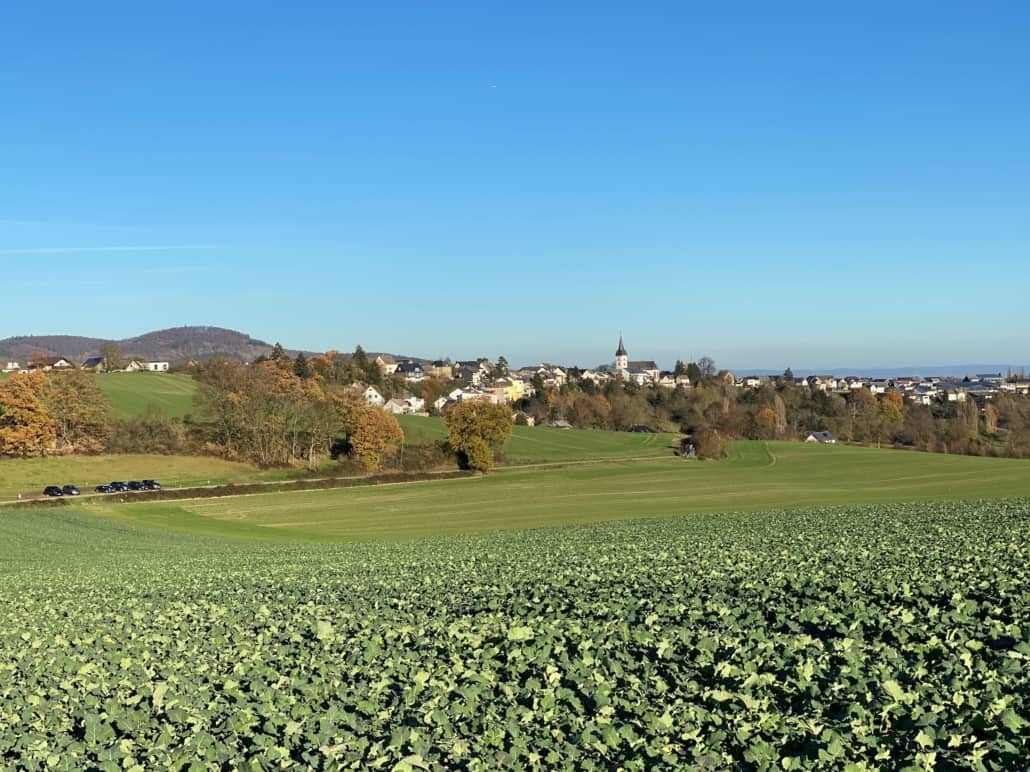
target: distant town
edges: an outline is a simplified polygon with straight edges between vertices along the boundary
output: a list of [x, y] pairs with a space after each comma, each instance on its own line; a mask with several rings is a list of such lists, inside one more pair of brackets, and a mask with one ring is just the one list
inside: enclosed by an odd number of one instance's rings
[[[990, 399], [1000, 393], [1030, 396], [1030, 379], [1024, 370], [951, 376], [873, 378], [857, 374], [839, 375], [833, 373], [795, 377], [787, 370], [781, 375], [735, 375], [728, 370], [715, 371], [713, 361], [703, 359], [693, 375], [682, 361], [672, 370], [662, 370], [654, 360], [631, 360], [621, 335], [612, 361], [590, 368], [543, 363], [509, 370], [502, 356], [497, 364], [485, 358], [470, 360], [400, 358], [387, 354], [376, 354], [373, 360], [383, 376], [406, 383], [412, 392], [420, 391], [418, 385], [430, 379], [456, 385], [427, 405], [426, 399], [411, 393], [386, 396], [374, 385], [356, 381], [352, 386], [361, 391], [366, 403], [396, 414], [442, 413], [449, 403], [477, 400], [509, 405], [535, 396], [540, 389], [561, 389], [571, 382], [599, 387], [619, 383], [662, 389], [691, 389], [703, 378], [715, 376], [739, 389], [758, 389], [768, 385], [780, 385], [789, 377], [795, 386], [819, 392], [845, 394], [863, 389], [876, 396], [896, 391], [912, 404], [927, 406], [939, 401], [963, 403], [967, 398]], [[33, 356], [24, 363], [7, 361], [3, 373], [78, 369], [99, 372], [157, 372], [188, 371], [199, 364], [195, 359], [176, 364], [133, 357], [119, 359], [115, 365], [109, 357], [91, 356], [76, 364], [69, 356]]]

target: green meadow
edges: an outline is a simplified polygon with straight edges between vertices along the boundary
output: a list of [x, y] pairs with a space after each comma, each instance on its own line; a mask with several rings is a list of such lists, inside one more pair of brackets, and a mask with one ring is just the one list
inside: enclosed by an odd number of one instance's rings
[[[511, 437], [504, 450], [506, 461], [510, 463], [545, 462], [598, 459], [669, 457], [675, 445], [677, 436], [669, 433], [643, 434], [598, 430], [570, 430], [539, 427], [514, 426]], [[441, 417], [397, 416], [409, 444], [423, 444], [446, 439], [446, 427]]]
[[1030, 496], [1030, 465], [1023, 461], [780, 442], [740, 442], [730, 443], [730, 457], [722, 462], [700, 462], [671, 456], [502, 468], [486, 476], [370, 487], [124, 505], [91, 502], [86, 511], [127, 522], [186, 532], [234, 532], [244, 538], [276, 532], [283, 541], [417, 536], [476, 532], [733, 511], [762, 511], [814, 507]]
[[264, 471], [247, 464], [206, 457], [124, 454], [122, 455], [76, 456], [21, 459], [0, 459], [0, 502], [14, 500], [20, 493], [23, 497], [38, 495], [45, 486], [70, 484], [78, 486], [84, 493], [91, 491], [94, 486], [116, 480], [158, 479], [165, 487], [202, 486], [281, 479], [287, 474], [280, 470]]
[[101, 373], [96, 375], [99, 386], [110, 403], [112, 418], [123, 419], [144, 415], [151, 406], [170, 417], [182, 417], [192, 411], [192, 401], [197, 385], [191, 376], [181, 374], [139, 372], [135, 373]]

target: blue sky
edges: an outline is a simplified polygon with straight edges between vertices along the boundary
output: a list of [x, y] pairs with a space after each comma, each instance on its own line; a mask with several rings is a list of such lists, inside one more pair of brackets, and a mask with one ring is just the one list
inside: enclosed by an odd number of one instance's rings
[[429, 356], [506, 356], [512, 361], [607, 362], [622, 329], [632, 356], [665, 362], [707, 354], [735, 369], [1030, 361], [1025, 308], [1030, 279], [1030, 5], [1023, 3], [559, 3], [41, 3], [5, 8], [0, 33], [0, 335], [56, 333], [124, 337], [167, 326], [216, 323], [294, 347], [383, 350]]

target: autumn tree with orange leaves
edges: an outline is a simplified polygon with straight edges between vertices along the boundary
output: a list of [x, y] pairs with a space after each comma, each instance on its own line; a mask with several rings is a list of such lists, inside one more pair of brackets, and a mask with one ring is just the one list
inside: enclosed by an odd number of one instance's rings
[[48, 377], [41, 372], [27, 374], [16, 375], [0, 383], [0, 454], [7, 456], [26, 457], [44, 456], [53, 451], [56, 438], [54, 422], [42, 397], [48, 387]]
[[403, 431], [394, 416], [376, 407], [369, 406], [361, 409], [357, 416], [356, 424], [348, 439], [352, 455], [362, 463], [367, 471], [376, 471], [380, 469], [385, 455], [388, 451], [401, 443], [404, 438]]

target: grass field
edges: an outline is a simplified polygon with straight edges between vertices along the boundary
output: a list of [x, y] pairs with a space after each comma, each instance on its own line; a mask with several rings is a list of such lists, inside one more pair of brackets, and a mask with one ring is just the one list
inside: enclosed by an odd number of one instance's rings
[[113, 418], [123, 419], [143, 415], [151, 404], [167, 416], [181, 417], [192, 411], [192, 400], [197, 384], [190, 376], [181, 374], [140, 372], [136, 373], [101, 373], [96, 376], [101, 389], [109, 401]]
[[[192, 412], [192, 400], [198, 384], [191, 377], [183, 374], [142, 372], [128, 373], [96, 373], [97, 381], [111, 407], [112, 418], [123, 419], [143, 415], [151, 404], [167, 416], [180, 417]], [[6, 379], [10, 374], [0, 373], [0, 380]]]
[[[670, 457], [676, 440], [675, 434], [642, 434], [596, 430], [566, 430], [537, 427], [514, 426], [511, 438], [504, 449], [508, 463], [649, 457]], [[425, 444], [446, 438], [446, 429], [443, 419], [437, 417], [397, 416], [409, 444]]]
[[21, 459], [0, 459], [0, 501], [16, 499], [18, 495], [37, 495], [47, 485], [74, 484], [84, 491], [91, 490], [97, 484], [120, 480], [156, 479], [166, 486], [184, 486], [246, 482], [279, 479], [287, 473], [280, 471], [263, 471], [249, 465], [211, 458], [151, 455], [103, 455]]
[[366, 488], [246, 496], [231, 498], [117, 506], [94, 503], [88, 511], [122, 520], [187, 532], [207, 533], [218, 520], [217, 531], [227, 535], [238, 525], [240, 537], [254, 537], [256, 528], [280, 531], [283, 540], [409, 536], [525, 528], [709, 512], [770, 510], [800, 507], [987, 498], [1030, 495], [1030, 465], [1023, 461], [792, 443], [738, 442], [730, 444], [731, 458], [717, 464], [662, 457], [636, 461], [612, 460], [566, 466], [500, 470], [485, 477]]

